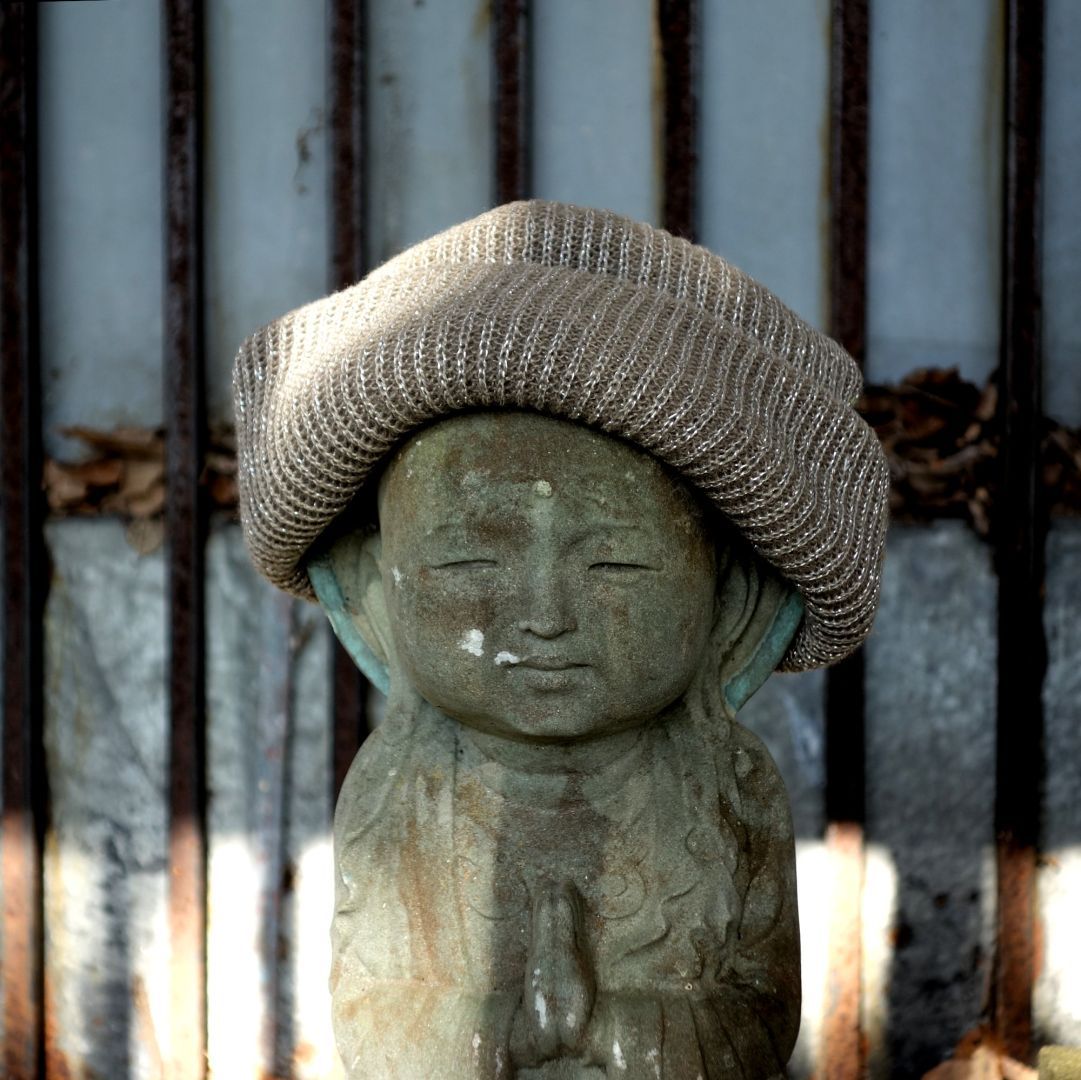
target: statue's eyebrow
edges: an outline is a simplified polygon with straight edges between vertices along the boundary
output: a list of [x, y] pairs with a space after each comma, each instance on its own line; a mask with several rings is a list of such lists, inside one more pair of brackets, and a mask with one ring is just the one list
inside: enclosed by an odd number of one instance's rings
[[437, 537], [442, 534], [446, 533], [461, 532], [466, 529], [466, 523], [463, 517], [456, 517], [444, 521], [438, 522], [425, 530], [424, 537]]
[[571, 543], [579, 543], [596, 535], [617, 532], [625, 533], [630, 532], [648, 535], [650, 531], [647, 527], [640, 523], [632, 521], [622, 521], [604, 520], [606, 521], [589, 522], [579, 531], [574, 533]]
[[[478, 539], [477, 535], [481, 528], [477, 523], [463, 515], [453, 517], [437, 522], [425, 530], [423, 534], [424, 538], [437, 540], [449, 536], [455, 538]], [[515, 525], [510, 520], [503, 520], [496, 515], [490, 515], [484, 522], [483, 529], [484, 533], [494, 535], [511, 534], [515, 533]]]

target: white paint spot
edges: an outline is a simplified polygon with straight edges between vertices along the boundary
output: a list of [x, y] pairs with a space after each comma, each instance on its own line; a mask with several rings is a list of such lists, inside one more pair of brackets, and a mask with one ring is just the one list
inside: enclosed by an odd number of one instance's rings
[[535, 1009], [541, 1029], [547, 1028], [548, 1024], [546, 999], [538, 991], [535, 995]]
[[660, 1080], [662, 1076], [660, 1067], [659, 1056], [659, 1051], [656, 1047], [645, 1054], [646, 1060], [652, 1064], [655, 1076]]
[[618, 1040], [615, 1040], [612, 1046], [613, 1062], [617, 1068], [623, 1071], [627, 1071], [627, 1065]]
[[569, 1012], [566, 1017], [567, 1026], [573, 1029], [576, 1024], [576, 1016], [574, 1012]]
[[539, 496], [545, 498], [551, 497], [553, 491], [552, 486], [548, 481], [542, 479], [536, 481], [533, 486], [534, 492]]
[[479, 1054], [481, 1043], [481, 1037], [479, 1032], [474, 1032], [471, 1042], [473, 1053], [473, 1059], [475, 1067], [479, 1067]]
[[402, 579], [402, 574], [399, 568], [396, 566], [392, 568], [392, 575], [394, 582], [396, 586], [400, 586]]
[[520, 663], [520, 657], [508, 651], [500, 651], [495, 656], [494, 661], [497, 666], [510, 665], [515, 665]]
[[473, 655], [479, 657], [483, 655], [484, 634], [479, 630], [474, 628], [467, 631], [459, 641], [459, 647]]

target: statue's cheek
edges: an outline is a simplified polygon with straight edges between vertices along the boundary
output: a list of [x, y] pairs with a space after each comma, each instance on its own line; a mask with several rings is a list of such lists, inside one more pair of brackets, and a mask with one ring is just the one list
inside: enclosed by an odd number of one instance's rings
[[400, 635], [413, 645], [428, 650], [460, 649], [468, 654], [479, 655], [477, 648], [483, 650], [482, 637], [487, 641], [491, 631], [498, 623], [500, 609], [503, 605], [498, 585], [492, 581], [487, 588], [476, 582], [462, 583], [425, 580], [421, 577], [414, 588], [400, 592], [394, 618]]

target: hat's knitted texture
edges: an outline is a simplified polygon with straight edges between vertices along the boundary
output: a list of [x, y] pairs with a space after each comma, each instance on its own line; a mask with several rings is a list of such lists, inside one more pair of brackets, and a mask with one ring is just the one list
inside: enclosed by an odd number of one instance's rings
[[352, 287], [292, 312], [255, 334], [239, 350], [234, 377], [238, 433], [241, 518], [254, 563], [271, 582], [301, 596], [312, 597], [302, 559], [312, 543], [356, 495], [376, 466], [415, 428], [451, 413], [486, 407], [522, 408], [588, 425], [629, 440], [665, 462], [709, 499], [804, 596], [807, 614], [782, 666], [798, 670], [834, 662], [854, 649], [868, 633], [877, 604], [886, 522], [888, 470], [877, 438], [851, 407], [860, 390], [860, 372], [845, 350], [807, 325], [762, 286], [701, 247], [611, 213], [540, 201], [502, 206], [407, 250]]

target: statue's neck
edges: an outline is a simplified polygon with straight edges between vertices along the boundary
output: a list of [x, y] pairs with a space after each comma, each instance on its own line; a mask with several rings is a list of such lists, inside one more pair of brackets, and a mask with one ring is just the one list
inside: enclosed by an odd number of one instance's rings
[[587, 739], [547, 743], [528, 742], [495, 735], [463, 726], [461, 728], [461, 738], [472, 746], [483, 758], [519, 772], [534, 774], [567, 774], [576, 773], [592, 775], [621, 759], [633, 749], [641, 737], [642, 729], [629, 730]]

